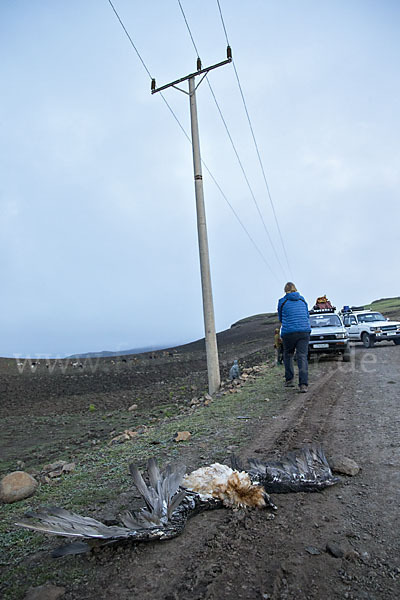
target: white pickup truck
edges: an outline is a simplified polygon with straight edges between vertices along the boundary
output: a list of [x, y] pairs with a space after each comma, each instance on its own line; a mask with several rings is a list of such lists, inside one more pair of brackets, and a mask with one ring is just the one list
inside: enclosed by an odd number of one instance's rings
[[309, 346], [309, 356], [317, 354], [327, 354], [341, 356], [344, 362], [349, 362], [350, 358], [349, 339], [348, 334], [339, 315], [336, 312], [334, 308], [330, 309], [314, 309], [309, 312], [310, 316], [310, 320], [311, 330]]
[[340, 312], [350, 340], [355, 341], [361, 341], [365, 347], [369, 348], [374, 346], [375, 342], [386, 341], [393, 341], [395, 345], [400, 345], [400, 322], [396, 321], [391, 321], [383, 316], [380, 312], [357, 308], [344, 307]]

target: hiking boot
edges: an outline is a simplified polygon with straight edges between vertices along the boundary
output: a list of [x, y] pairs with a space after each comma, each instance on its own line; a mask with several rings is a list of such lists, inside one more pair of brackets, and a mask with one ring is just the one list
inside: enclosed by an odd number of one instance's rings
[[299, 387], [300, 394], [301, 393], [307, 393], [308, 389], [308, 386], [304, 384], [301, 384]]
[[294, 387], [294, 384], [293, 379], [285, 382], [285, 387]]

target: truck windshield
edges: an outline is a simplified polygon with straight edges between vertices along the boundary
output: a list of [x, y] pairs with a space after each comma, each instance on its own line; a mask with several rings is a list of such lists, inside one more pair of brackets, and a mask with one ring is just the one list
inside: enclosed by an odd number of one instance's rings
[[358, 315], [358, 321], [361, 322], [366, 322], [366, 323], [378, 321], [384, 321], [386, 320], [384, 316], [380, 313], [378, 312], [373, 312], [375, 313], [370, 313], [362, 314]]
[[311, 328], [320, 327], [341, 327], [342, 325], [340, 319], [337, 315], [333, 314], [327, 314], [323, 315], [310, 315], [310, 322]]

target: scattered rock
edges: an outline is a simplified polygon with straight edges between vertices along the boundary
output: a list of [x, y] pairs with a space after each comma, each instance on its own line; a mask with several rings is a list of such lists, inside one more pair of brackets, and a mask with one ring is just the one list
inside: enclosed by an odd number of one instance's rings
[[326, 545], [326, 551], [336, 558], [341, 558], [343, 557], [345, 553], [343, 549], [336, 543], [332, 541], [328, 541]]
[[0, 500], [7, 504], [27, 498], [34, 494], [39, 483], [29, 474], [23, 471], [15, 471], [2, 478], [0, 482]]
[[65, 461], [59, 461], [54, 463], [43, 466], [41, 473], [40, 472], [41, 477], [54, 478], [61, 476], [64, 473], [69, 473], [75, 470], [76, 465], [72, 462], [73, 463], [68, 463]]
[[137, 409], [138, 407], [138, 405], [136, 404], [132, 404], [128, 409], [128, 411], [133, 411]]
[[359, 465], [353, 460], [349, 458], [342, 456], [335, 456], [330, 459], [330, 464], [332, 471], [343, 474], [351, 476], [355, 476], [360, 470]]
[[368, 562], [370, 558], [370, 554], [367, 552], [365, 551], [361, 553], [360, 557], [363, 562], [366, 563]]
[[[149, 428], [145, 425], [142, 425], [137, 428], [137, 432], [138, 434], [142, 434], [146, 432], [148, 429]], [[155, 420], [157, 420], [156, 418]]]
[[113, 445], [119, 443], [123, 443], [132, 439], [139, 435], [138, 431], [126, 430], [124, 432], [118, 435], [111, 439], [111, 440], [108, 445]]
[[360, 556], [358, 552], [356, 550], [352, 549], [348, 551], [347, 551], [344, 556], [347, 560], [354, 562], [360, 558]]
[[184, 441], [188, 441], [191, 437], [191, 433], [188, 431], [180, 431], [182, 432], [177, 432], [174, 438], [174, 441], [177, 442]]
[[319, 555], [322, 553], [314, 546], [308, 546], [305, 548], [306, 552], [307, 552], [312, 555]]
[[63, 466], [63, 469], [62, 469], [64, 473], [69, 473], [75, 470], [76, 464], [73, 462], [69, 463], [65, 463]]
[[66, 590], [64, 587], [61, 587], [50, 584], [45, 584], [35, 588], [30, 588], [24, 598], [24, 600], [56, 600], [60, 598], [65, 594]]
[[212, 396], [208, 394], [205, 394], [204, 398], [206, 402], [207, 401], [211, 402], [212, 400]]

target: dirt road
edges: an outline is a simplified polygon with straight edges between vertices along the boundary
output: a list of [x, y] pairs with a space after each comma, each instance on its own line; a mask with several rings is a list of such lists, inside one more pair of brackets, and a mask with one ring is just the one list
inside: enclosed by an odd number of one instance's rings
[[[86, 583], [68, 591], [64, 599], [120, 599], [145, 598], [169, 600], [178, 599], [324, 599], [396, 599], [400, 597], [399, 510], [400, 474], [399, 470], [400, 428], [399, 400], [400, 384], [400, 349], [383, 345], [370, 350], [359, 347], [355, 348], [355, 360], [350, 364], [326, 362], [311, 366], [311, 386], [307, 396], [288, 390], [282, 393], [293, 395], [288, 408], [261, 431], [247, 455], [262, 449], [258, 456], [289, 450], [310, 441], [322, 441], [328, 457], [339, 454], [352, 458], [362, 467], [360, 473], [352, 478], [344, 476], [341, 483], [319, 494], [299, 494], [275, 495], [274, 499], [279, 508], [272, 520], [267, 512], [217, 511], [206, 513], [190, 520], [183, 535], [170, 542], [104, 550], [93, 556], [79, 559], [86, 561], [89, 574]], [[336, 557], [326, 550], [327, 544], [340, 557]]]

